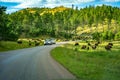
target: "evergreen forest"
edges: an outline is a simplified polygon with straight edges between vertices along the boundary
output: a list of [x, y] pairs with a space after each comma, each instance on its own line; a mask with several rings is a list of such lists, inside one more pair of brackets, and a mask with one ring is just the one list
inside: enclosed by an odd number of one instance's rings
[[97, 40], [120, 40], [120, 8], [106, 5], [98, 6], [90, 6], [83, 8], [79, 9], [79, 8], [72, 5], [72, 8], [67, 8], [63, 6], [52, 8], [36, 8], [38, 7], [32, 8], [26, 8], [15, 12], [10, 14], [7, 14], [6, 11], [7, 8], [4, 6], [0, 6], [0, 40], [10, 41], [14, 41], [18, 39], [19, 38], [33, 38], [43, 36], [47, 36], [56, 38], [69, 39], [73, 39], [71, 40], [78, 39], [87, 39], [91, 38]]

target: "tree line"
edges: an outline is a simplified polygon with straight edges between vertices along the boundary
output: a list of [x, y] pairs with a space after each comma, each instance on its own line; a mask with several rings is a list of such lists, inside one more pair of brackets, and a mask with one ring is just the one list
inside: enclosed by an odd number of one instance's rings
[[[77, 34], [77, 28], [80, 27], [84, 28], [86, 26], [89, 28], [91, 28], [91, 32], [90, 33], [86, 33], [86, 35], [89, 34], [94, 38], [92, 39], [101, 40], [99, 39], [103, 40], [120, 39], [120, 10], [118, 7], [114, 7], [105, 5], [99, 6], [91, 6], [80, 9], [79, 10], [77, 6], [75, 9], [73, 4], [72, 8], [66, 8], [62, 6], [54, 8], [27, 8], [10, 14], [6, 14], [5, 11], [6, 11], [6, 7], [2, 6], [0, 6], [0, 39], [3, 40], [16, 40], [21, 37], [23, 38], [37, 37], [41, 35], [47, 35], [52, 37], [61, 38], [72, 39], [74, 35], [75, 36], [80, 36], [80, 34]], [[93, 26], [97, 28], [93, 34], [92, 28]], [[103, 26], [102, 31], [99, 31], [98, 27], [101, 26]], [[107, 25], [107, 29], [105, 31], [104, 25]], [[112, 28], [113, 26], [114, 28], [114, 29]]]

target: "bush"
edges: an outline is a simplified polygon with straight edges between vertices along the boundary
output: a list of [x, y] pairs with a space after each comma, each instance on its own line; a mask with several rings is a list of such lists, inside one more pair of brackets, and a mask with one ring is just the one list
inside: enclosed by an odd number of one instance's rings
[[117, 34], [116, 32], [114, 39], [116, 40], [120, 40], [120, 32], [118, 32]]
[[96, 32], [92, 34], [93, 38], [93, 39], [98, 40], [100, 40], [101, 34], [97, 32]]

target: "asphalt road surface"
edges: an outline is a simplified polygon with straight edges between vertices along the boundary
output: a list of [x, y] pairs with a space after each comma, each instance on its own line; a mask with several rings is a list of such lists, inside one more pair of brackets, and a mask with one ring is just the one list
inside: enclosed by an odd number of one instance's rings
[[50, 55], [51, 48], [52, 49], [56, 47], [57, 46], [61, 44], [55, 44], [57, 45], [52, 45], [40, 46], [32, 48], [23, 49], [10, 51], [6, 52], [0, 52], [0, 80], [73, 80], [76, 78], [62, 66], [54, 60], [52, 58]]

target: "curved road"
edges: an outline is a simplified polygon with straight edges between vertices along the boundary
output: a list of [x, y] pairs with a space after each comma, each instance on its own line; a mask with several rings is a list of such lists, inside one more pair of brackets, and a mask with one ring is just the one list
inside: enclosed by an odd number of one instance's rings
[[51, 50], [51, 49], [55, 48], [55, 47], [60, 45], [61, 44], [58, 44], [54, 45], [40, 46], [38, 47], [30, 48], [17, 50], [5, 52], [0, 52], [0, 80], [74, 80], [75, 78], [72, 74], [67, 71], [67, 70], [54, 60], [51, 57], [49, 53]]

